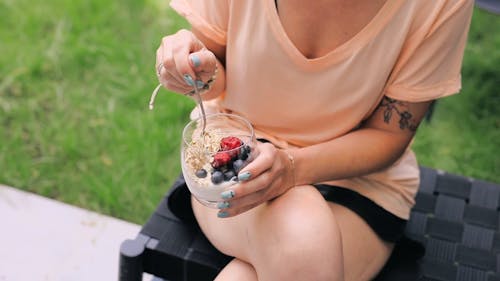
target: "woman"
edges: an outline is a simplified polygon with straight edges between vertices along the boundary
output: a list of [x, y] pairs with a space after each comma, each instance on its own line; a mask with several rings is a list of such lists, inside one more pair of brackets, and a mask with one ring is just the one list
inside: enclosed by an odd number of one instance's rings
[[279, 1], [267, 0], [241, 1], [173, 0], [170, 5], [193, 25], [191, 31], [183, 30], [164, 38], [157, 52], [156, 68], [161, 82], [167, 89], [183, 94], [189, 93], [195, 84], [205, 89], [202, 95], [208, 112], [235, 112], [251, 121], [259, 138], [259, 156], [239, 173], [240, 183], [221, 195], [220, 210], [210, 209], [191, 199], [191, 206], [197, 221], [206, 236], [218, 250], [235, 258], [218, 274], [217, 280], [369, 280], [376, 276], [389, 257], [395, 244], [402, 236], [419, 183], [418, 165], [410, 145], [419, 124], [433, 100], [456, 93], [460, 90], [460, 69], [473, 7], [473, 0], [404, 1], [396, 0], [363, 0]]

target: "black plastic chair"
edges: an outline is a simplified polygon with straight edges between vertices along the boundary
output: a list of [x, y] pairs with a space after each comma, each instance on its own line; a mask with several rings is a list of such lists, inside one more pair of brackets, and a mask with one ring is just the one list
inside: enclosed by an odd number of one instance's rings
[[[500, 226], [499, 222], [500, 198], [500, 185], [448, 173], [428, 168], [421, 167], [421, 185], [406, 230], [407, 236], [421, 243], [425, 248], [425, 254], [419, 259], [415, 259], [420, 253], [415, 253], [423, 249], [407, 243], [396, 248], [390, 260], [376, 279], [378, 281], [410, 281], [414, 280], [429, 281], [500, 281]], [[167, 205], [168, 193], [135, 239], [125, 241], [121, 244], [119, 281], [135, 281], [142, 280], [142, 273], [147, 272], [159, 278], [155, 280], [185, 281], [196, 280], [196, 281], [213, 280], [218, 273], [231, 259], [218, 251], [209, 243], [196, 224], [189, 224], [180, 220], [171, 213]], [[175, 184], [182, 184], [183, 179], [179, 178]]]
[[487, 11], [491, 13], [499, 15], [500, 13], [500, 0], [476, 0], [475, 3], [475, 5], [479, 8]]

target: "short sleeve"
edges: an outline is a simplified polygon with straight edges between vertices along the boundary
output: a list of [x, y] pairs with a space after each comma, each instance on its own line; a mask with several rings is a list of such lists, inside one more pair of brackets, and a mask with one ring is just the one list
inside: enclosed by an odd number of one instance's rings
[[461, 67], [473, 9], [473, 0], [456, 0], [452, 1], [422, 1], [429, 3], [438, 3], [434, 15], [429, 15], [426, 22], [408, 39], [396, 64], [386, 87], [386, 95], [391, 98], [413, 102], [426, 101], [450, 95], [459, 92], [461, 87]]
[[223, 46], [226, 46], [227, 28], [229, 17], [229, 0], [172, 0], [169, 5], [178, 13], [182, 16], [196, 29], [205, 34], [206, 37]]

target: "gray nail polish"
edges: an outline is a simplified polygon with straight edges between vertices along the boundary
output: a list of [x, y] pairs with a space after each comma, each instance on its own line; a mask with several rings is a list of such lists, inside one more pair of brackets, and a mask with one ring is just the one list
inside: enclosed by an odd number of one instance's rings
[[186, 83], [190, 86], [194, 86], [194, 81], [192, 77], [188, 74], [185, 74], [183, 77]]
[[229, 199], [234, 197], [234, 191], [230, 190], [228, 190], [221, 193], [221, 198], [224, 199]]
[[249, 179], [251, 177], [251, 173], [247, 171], [238, 175], [238, 179], [241, 181], [245, 181]]
[[219, 218], [225, 218], [229, 216], [230, 215], [226, 212], [225, 211], [221, 212], [218, 212], [217, 215]]
[[190, 59], [192, 63], [195, 68], [200, 66], [201, 65], [201, 61], [197, 55], [192, 54], [191, 56], [190, 54]]
[[219, 209], [225, 209], [230, 207], [230, 203], [226, 201], [222, 201], [224, 202], [218, 202], [217, 207]]
[[198, 89], [202, 89], [205, 85], [205, 83], [203, 81], [197, 80], [196, 83]]

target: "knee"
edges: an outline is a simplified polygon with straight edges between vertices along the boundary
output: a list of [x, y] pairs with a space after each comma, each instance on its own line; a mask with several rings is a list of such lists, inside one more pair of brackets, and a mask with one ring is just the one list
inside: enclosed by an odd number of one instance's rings
[[[270, 246], [264, 249], [260, 258], [264, 259], [264, 264], [272, 270], [273, 280], [342, 280], [343, 273], [343, 262], [341, 236], [334, 216], [329, 207], [317, 190], [312, 187], [297, 187], [292, 191], [275, 200], [267, 206], [266, 217], [262, 222], [268, 230], [262, 235], [268, 235], [267, 240]], [[339, 279], [332, 277], [339, 276]]]
[[297, 240], [280, 243], [281, 247], [279, 250], [269, 253], [267, 261], [271, 268], [270, 280], [311, 280], [320, 281], [343, 280], [343, 265], [341, 245], [336, 245], [336, 243], [324, 243], [325, 241], [316, 240], [313, 236], [308, 239]]
[[320, 241], [326, 245], [336, 240], [340, 240], [340, 232], [335, 217], [328, 204], [317, 190], [313, 187], [307, 186], [297, 187], [268, 204], [267, 211], [267, 219], [268, 227], [272, 228], [274, 233], [282, 238], [287, 238], [297, 245], [314, 247], [316, 241]]

